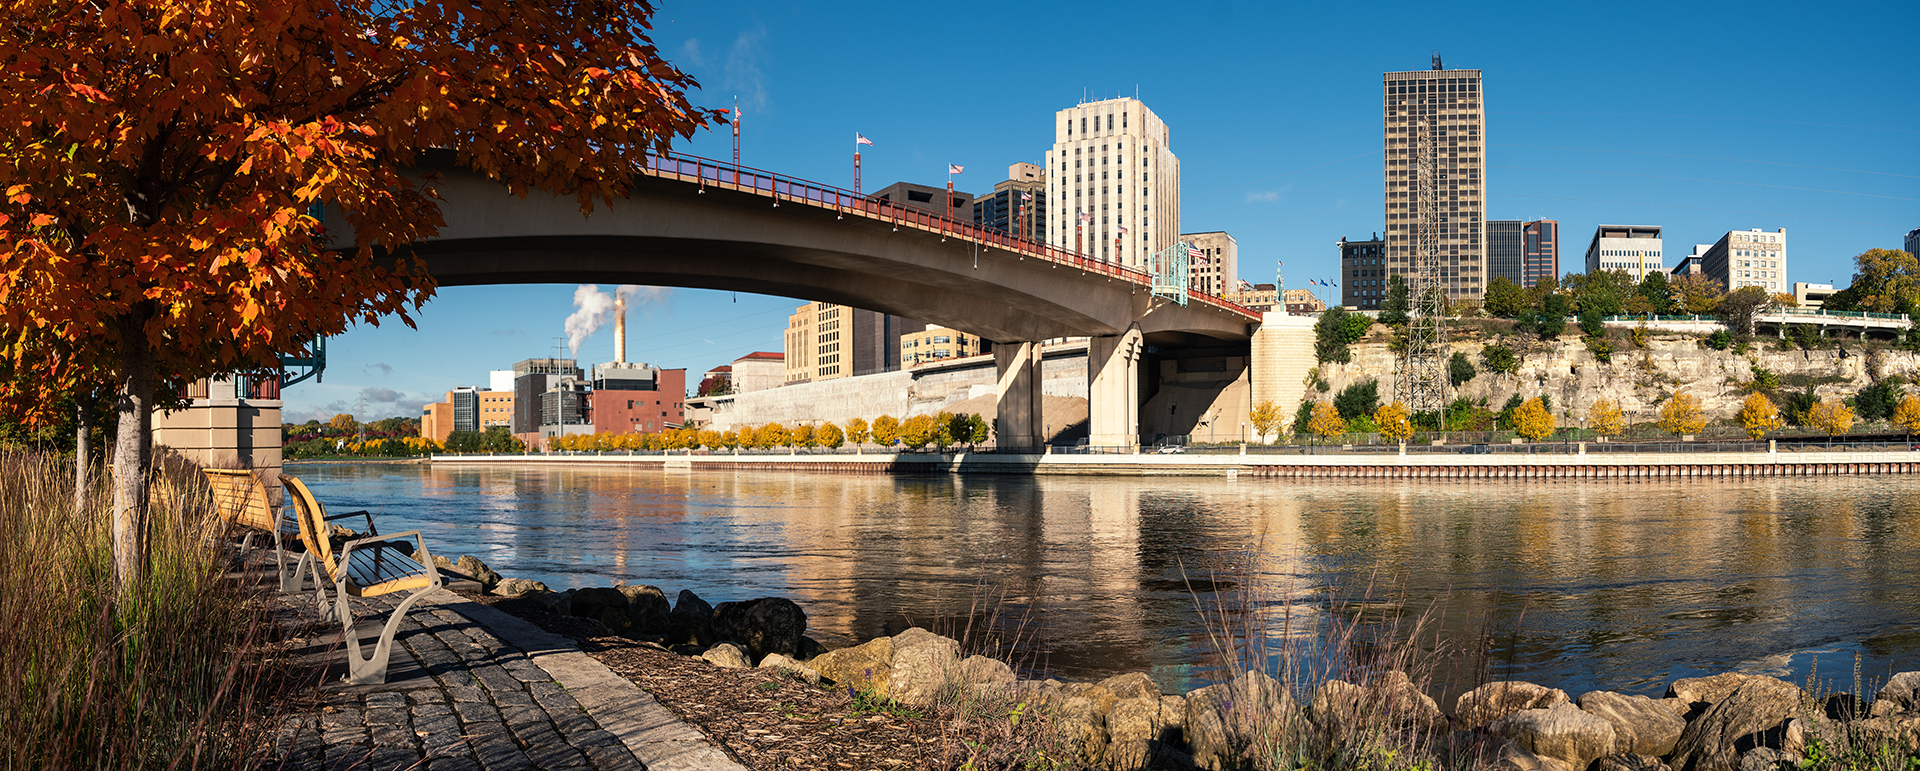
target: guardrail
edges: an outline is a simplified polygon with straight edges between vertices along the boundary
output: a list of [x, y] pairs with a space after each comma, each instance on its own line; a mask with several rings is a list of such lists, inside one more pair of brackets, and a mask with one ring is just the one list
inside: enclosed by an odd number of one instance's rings
[[[1823, 309], [1774, 309], [1757, 314], [1756, 319], [1765, 320], [1769, 317], [1794, 317], [1810, 319], [1826, 318], [1895, 321], [1908, 322], [1912, 321], [1907, 314], [1854, 311], [1830, 311]], [[1721, 321], [1720, 317], [1709, 315], [1615, 315], [1602, 318], [1604, 322], [1618, 323], [1644, 321], [1655, 322], [1706, 322], [1717, 323]], [[1571, 323], [1578, 317], [1567, 317]]]
[[[950, 237], [970, 240], [989, 248], [996, 248], [1149, 287], [1153, 286], [1149, 274], [1087, 255], [972, 223], [885, 201], [873, 200], [860, 193], [763, 170], [675, 152], [648, 155], [642, 171], [652, 176], [672, 178], [729, 189], [746, 191], [773, 198], [775, 207], [785, 201], [832, 209], [843, 216], [849, 213], [893, 223], [896, 229], [904, 225]], [[1230, 301], [1189, 288], [1187, 299], [1257, 319], [1260, 314]]]

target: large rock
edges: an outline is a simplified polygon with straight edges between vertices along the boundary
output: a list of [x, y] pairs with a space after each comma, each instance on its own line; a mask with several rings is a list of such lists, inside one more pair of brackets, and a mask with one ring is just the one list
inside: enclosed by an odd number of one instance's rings
[[1378, 677], [1364, 686], [1337, 680], [1324, 681], [1315, 691], [1309, 709], [1316, 724], [1337, 738], [1358, 727], [1385, 726], [1432, 731], [1446, 729], [1447, 719], [1434, 700], [1426, 695], [1402, 672], [1392, 671]]
[[894, 640], [890, 637], [879, 637], [861, 645], [828, 651], [809, 660], [808, 665], [818, 671], [825, 678], [840, 687], [857, 689], [878, 696], [887, 697], [892, 668], [891, 664], [894, 652]]
[[1773, 748], [1758, 747], [1741, 754], [1736, 767], [1737, 771], [1780, 771], [1797, 767], [1798, 756], [1789, 755]]
[[1920, 755], [1920, 715], [1898, 714], [1890, 716], [1878, 717], [1855, 721], [1848, 726], [1852, 730], [1854, 743], [1869, 746], [1884, 745], [1903, 752], [1910, 756]]
[[1100, 700], [1086, 696], [1066, 696], [1048, 708], [1049, 727], [1074, 753], [1073, 761], [1095, 768], [1104, 766], [1108, 740], [1106, 720], [1107, 715]]
[[1013, 683], [1016, 678], [1010, 667], [1003, 662], [980, 655], [974, 655], [961, 660], [951, 680], [952, 683], [963, 686], [969, 691], [991, 690], [996, 687]]
[[1669, 767], [1657, 757], [1648, 755], [1628, 753], [1620, 753], [1597, 759], [1590, 768], [1590, 771], [1672, 771]]
[[632, 622], [627, 610], [628, 602], [626, 596], [616, 589], [609, 587], [585, 587], [568, 591], [568, 615], [597, 620], [614, 633], [624, 635], [632, 629]]
[[669, 630], [670, 605], [660, 589], [650, 585], [622, 585], [616, 587], [625, 597], [628, 603], [627, 612], [630, 622], [629, 635], [665, 635]]
[[1298, 729], [1305, 721], [1305, 717], [1287, 689], [1263, 672], [1247, 672], [1230, 682], [1200, 689], [1187, 694], [1182, 721], [1183, 733], [1195, 766], [1216, 771], [1239, 767], [1248, 747], [1263, 745]]
[[1582, 710], [1605, 720], [1613, 726], [1618, 743], [1618, 752], [1659, 757], [1671, 753], [1687, 722], [1661, 701], [1642, 696], [1633, 696], [1604, 691], [1594, 691], [1581, 695], [1578, 704]]
[[1759, 746], [1779, 744], [1787, 720], [1798, 714], [1802, 692], [1798, 687], [1771, 677], [1748, 676], [1737, 688], [1715, 702], [1697, 717], [1691, 720], [1683, 731], [1669, 760], [1673, 767], [1682, 771], [1737, 771], [1740, 752]]
[[1507, 742], [1500, 749], [1490, 767], [1494, 771], [1582, 771], [1561, 760], [1536, 754], [1515, 743]]
[[742, 644], [753, 660], [757, 661], [769, 653], [778, 653], [791, 657], [799, 655], [799, 643], [806, 630], [807, 616], [795, 603], [783, 598], [770, 597], [738, 602], [720, 603], [713, 611], [713, 632], [718, 639]]
[[748, 668], [752, 666], [744, 650], [739, 646], [732, 643], [719, 643], [701, 654], [700, 658], [720, 667], [727, 668]]
[[478, 558], [471, 555], [461, 555], [455, 564], [455, 568], [482, 584], [483, 591], [490, 590], [502, 580], [502, 576], [494, 571]]
[[1894, 675], [1878, 692], [1871, 707], [1871, 716], [1879, 717], [1889, 716], [1899, 712], [1913, 712], [1920, 711], [1920, 672], [1905, 672]]
[[1585, 769], [1595, 759], [1615, 753], [1617, 738], [1611, 722], [1587, 713], [1570, 703], [1561, 703], [1551, 708], [1520, 710], [1487, 724], [1488, 733], [1505, 738], [1535, 755], [1559, 761], [1575, 769]]
[[1162, 700], [1157, 694], [1150, 696], [1132, 696], [1116, 700], [1105, 715], [1107, 739], [1102, 766], [1115, 771], [1139, 771], [1160, 766], [1161, 758], [1167, 750], [1174, 749], [1179, 740], [1178, 727], [1170, 725], [1171, 717], [1163, 708]]
[[1119, 699], [1156, 698], [1161, 695], [1160, 689], [1150, 676], [1142, 672], [1133, 672], [1110, 677], [1097, 684], [1113, 693]]
[[892, 658], [887, 691], [888, 696], [897, 702], [918, 706], [929, 705], [945, 695], [947, 687], [959, 665], [958, 642], [919, 628], [911, 628], [894, 637]]
[[1709, 707], [1725, 699], [1742, 686], [1755, 681], [1780, 681], [1771, 677], [1738, 673], [1723, 673], [1702, 678], [1687, 678], [1674, 681], [1668, 688], [1667, 696], [1676, 699], [1687, 708], [1687, 714], [1690, 718], [1699, 714]]
[[1507, 681], [1486, 684], [1460, 695], [1455, 704], [1455, 727], [1460, 730], [1476, 730], [1495, 720], [1523, 709], [1547, 709], [1570, 700], [1564, 691], [1521, 681]]
[[822, 675], [816, 670], [789, 657], [776, 653], [771, 653], [762, 659], [758, 666], [763, 669], [774, 669], [788, 673], [811, 684], [819, 684]]
[[531, 593], [546, 593], [551, 591], [544, 583], [522, 578], [507, 578], [502, 580], [487, 592], [499, 596], [515, 597]]
[[669, 614], [668, 631], [669, 644], [688, 644], [706, 646], [717, 642], [712, 628], [713, 608], [692, 591], [683, 589], [678, 595], [675, 603]]

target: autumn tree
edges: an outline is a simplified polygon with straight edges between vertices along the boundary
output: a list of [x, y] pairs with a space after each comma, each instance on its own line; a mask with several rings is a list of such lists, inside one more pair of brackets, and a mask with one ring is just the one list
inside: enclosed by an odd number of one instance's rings
[[1625, 429], [1622, 412], [1617, 402], [1611, 399], [1603, 398], [1593, 404], [1589, 414], [1588, 427], [1601, 437], [1610, 437], [1617, 436]]
[[1753, 334], [1756, 316], [1765, 311], [1771, 303], [1771, 295], [1762, 288], [1755, 286], [1745, 286], [1730, 292], [1720, 300], [1716, 312], [1731, 332], [1742, 339]]
[[1660, 427], [1672, 435], [1689, 435], [1696, 434], [1703, 429], [1708, 421], [1698, 398], [1686, 392], [1682, 391], [1674, 394], [1660, 409]]
[[1807, 423], [1829, 435], [1830, 441], [1832, 436], [1847, 433], [1855, 421], [1854, 413], [1840, 400], [1830, 397], [1821, 400], [1808, 411]]
[[815, 427], [809, 424], [802, 424], [791, 427], [788, 431], [789, 444], [796, 447], [810, 447], [815, 445]]
[[845, 435], [842, 429], [834, 423], [828, 422], [816, 428], [814, 435], [814, 441], [818, 445], [833, 449], [841, 447], [845, 441]]
[[1892, 415], [1891, 422], [1904, 428], [1909, 435], [1920, 432], [1920, 396], [1910, 394], [1902, 398]]
[[1311, 432], [1323, 438], [1327, 438], [1345, 433], [1347, 428], [1346, 421], [1342, 420], [1338, 410], [1331, 402], [1325, 401], [1316, 402], [1312, 411], [1312, 416], [1308, 427]]
[[889, 415], [883, 415], [874, 420], [871, 427], [871, 438], [874, 443], [883, 447], [893, 446], [900, 437], [901, 425], [899, 420]]
[[1779, 429], [1782, 425], [1780, 413], [1776, 405], [1763, 394], [1755, 392], [1746, 399], [1736, 416], [1740, 424], [1750, 438], [1756, 441], [1769, 432]]
[[1256, 435], [1261, 441], [1265, 441], [1264, 437], [1278, 432], [1281, 428], [1285, 418], [1283, 413], [1271, 400], [1259, 402], [1250, 413], [1249, 419], [1253, 426]]
[[1875, 312], [1896, 313], [1920, 304], [1920, 261], [1912, 254], [1901, 250], [1871, 249], [1855, 257], [1856, 269], [1850, 289], [1855, 294], [1855, 300], [1862, 309]]
[[869, 429], [868, 422], [862, 418], [856, 417], [849, 420], [845, 428], [845, 437], [847, 441], [856, 445], [865, 443], [869, 437]]
[[1552, 435], [1556, 427], [1554, 419], [1541, 399], [1537, 397], [1525, 401], [1514, 413], [1515, 431], [1525, 437], [1534, 441], [1541, 441]]
[[1410, 420], [1411, 412], [1405, 404], [1397, 401], [1379, 406], [1373, 416], [1374, 423], [1381, 434], [1398, 443], [1404, 443], [1412, 434], [1413, 430]]
[[[144, 573], [151, 413], [159, 397], [202, 377], [231, 372], [278, 372], [280, 357], [350, 325], [420, 308], [435, 286], [406, 247], [435, 236], [442, 223], [432, 175], [407, 174], [428, 148], [444, 148], [455, 164], [487, 174], [515, 195], [546, 193], [576, 197], [584, 213], [627, 194], [645, 153], [661, 151], [719, 117], [688, 103], [693, 80], [661, 59], [648, 37], [652, 5], [644, 0], [517, 0], [511, 4], [462, 0], [236, 0], [215, 4], [168, 0], [17, 0], [0, 33], [0, 166], [6, 185], [0, 227], [0, 368], [44, 373], [38, 378], [0, 377], [0, 400], [12, 414], [44, 422], [58, 392], [109, 384], [116, 400], [114, 565], [123, 593]], [[313, 212], [324, 203], [346, 231], [322, 234]], [[333, 252], [327, 244], [348, 242], [358, 249]]]
[[1719, 283], [1703, 274], [1688, 273], [1669, 281], [1669, 290], [1675, 303], [1686, 313], [1695, 315], [1711, 313], [1716, 309], [1724, 293]]

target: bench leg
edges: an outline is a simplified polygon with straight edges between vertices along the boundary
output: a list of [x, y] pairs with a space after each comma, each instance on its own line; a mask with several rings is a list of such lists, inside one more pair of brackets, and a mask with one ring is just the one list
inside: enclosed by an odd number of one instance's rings
[[342, 679], [352, 685], [385, 684], [394, 636], [400, 623], [413, 604], [438, 586], [430, 585], [411, 594], [394, 609], [384, 625], [370, 656], [362, 658], [362, 650], [358, 636], [353, 627], [352, 614], [346, 599], [344, 582], [337, 587], [337, 602], [340, 608], [347, 650], [349, 671]]

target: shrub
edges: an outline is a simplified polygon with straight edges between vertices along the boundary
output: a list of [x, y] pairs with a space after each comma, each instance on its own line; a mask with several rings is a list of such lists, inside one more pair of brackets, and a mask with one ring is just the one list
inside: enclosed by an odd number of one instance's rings
[[1859, 418], [1866, 421], [1878, 421], [1890, 418], [1897, 407], [1903, 395], [1900, 388], [1888, 380], [1883, 379], [1860, 390], [1853, 401]]
[[1519, 361], [1513, 350], [1502, 344], [1494, 343], [1483, 347], [1481, 354], [1482, 361], [1489, 371], [1510, 375], [1516, 373], [1519, 365]]
[[1587, 342], [1587, 348], [1597, 361], [1604, 363], [1610, 363], [1613, 350], [1611, 344], [1606, 339], [1598, 337], [1590, 337]]
[[1752, 384], [1753, 388], [1760, 391], [1771, 392], [1777, 390], [1780, 384], [1777, 374], [1769, 369], [1762, 367], [1753, 367], [1754, 378]]
[[1342, 420], [1352, 421], [1359, 417], [1371, 415], [1379, 407], [1377, 380], [1369, 380], [1365, 382], [1353, 384], [1342, 390], [1333, 402]]
[[1453, 352], [1449, 362], [1449, 382], [1456, 388], [1472, 380], [1479, 373], [1468, 356], [1462, 352]]
[[1724, 351], [1728, 349], [1732, 342], [1732, 334], [1723, 328], [1710, 334], [1704, 339], [1705, 344], [1712, 349]]

